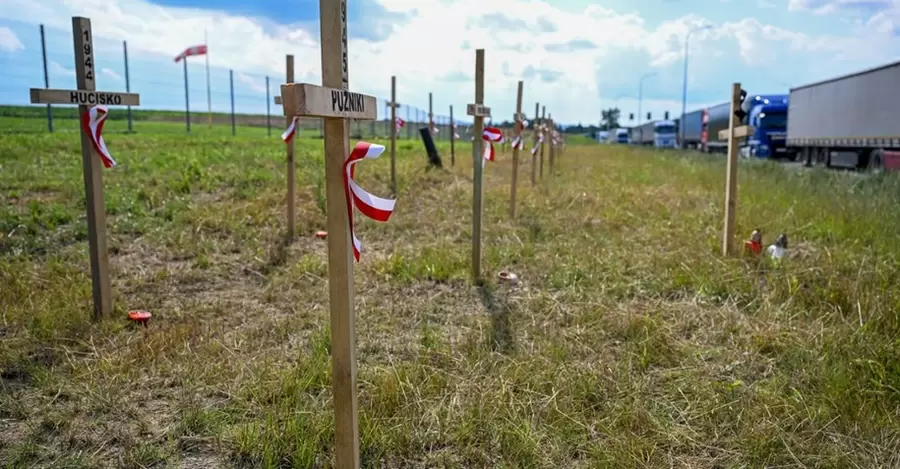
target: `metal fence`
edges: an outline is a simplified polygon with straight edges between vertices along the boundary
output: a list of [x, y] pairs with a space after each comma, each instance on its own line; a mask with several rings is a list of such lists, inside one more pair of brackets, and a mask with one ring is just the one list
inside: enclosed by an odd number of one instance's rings
[[[132, 108], [110, 107], [105, 132], [202, 132], [210, 129], [235, 135], [248, 134], [280, 135], [286, 123], [280, 107], [273, 102], [283, 78], [211, 67], [208, 78], [204, 57], [188, 57], [186, 79], [183, 65], [174, 63], [174, 57], [150, 56], [129, 52], [127, 42], [117, 42], [94, 37], [97, 76], [96, 83], [99, 91], [140, 93], [141, 107]], [[74, 47], [71, 32], [46, 28], [42, 24], [31, 38], [24, 37], [25, 51], [0, 57], [0, 103], [1, 132], [23, 133], [73, 131], [78, 130], [77, 107], [73, 105], [33, 105], [29, 103], [28, 88], [76, 89], [72, 60]], [[354, 138], [389, 137], [390, 131], [388, 100], [378, 98], [380, 119], [376, 121], [351, 121], [350, 132]], [[401, 138], [418, 138], [417, 129], [428, 123], [428, 111], [403, 104], [396, 112], [406, 123], [397, 135]], [[434, 122], [438, 130], [436, 140], [450, 139], [450, 117], [435, 112]], [[321, 136], [322, 120], [302, 118], [300, 124], [304, 134]], [[457, 131], [467, 141], [469, 124], [456, 119]], [[453, 109], [454, 113], [465, 114], [465, 109]]]

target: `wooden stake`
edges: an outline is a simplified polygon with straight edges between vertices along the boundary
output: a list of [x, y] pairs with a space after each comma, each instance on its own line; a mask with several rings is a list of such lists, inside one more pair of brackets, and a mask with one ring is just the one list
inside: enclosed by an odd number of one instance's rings
[[372, 120], [377, 119], [377, 101], [375, 97], [349, 91], [349, 73], [347, 43], [347, 11], [346, 0], [320, 0], [320, 22], [322, 53], [322, 86], [300, 83], [281, 85], [284, 116], [312, 116], [325, 118], [323, 129], [324, 134], [329, 288], [330, 307], [333, 403], [335, 415], [335, 436], [334, 449], [336, 469], [356, 469], [360, 468], [358, 417], [356, 383], [357, 373], [355, 331], [353, 265], [352, 245], [344, 181], [344, 163], [350, 153], [349, 132], [349, 119]]
[[[533, 121], [533, 132], [534, 142], [535, 146], [538, 145], [540, 133], [539, 110], [539, 104], [537, 101], [535, 104], [535, 112]], [[532, 186], [536, 185], [537, 177], [537, 153], [532, 153], [532, 159], [531, 178]]]
[[738, 146], [736, 131], [739, 123], [735, 112], [740, 108], [740, 95], [741, 87], [740, 83], [733, 83], [729, 119], [728, 152], [726, 183], [725, 214], [722, 245], [722, 250], [723, 256], [727, 256], [733, 252], [734, 225], [735, 219], [737, 182]]
[[[295, 142], [302, 130], [299, 121], [295, 132], [295, 137], [286, 145], [287, 161], [287, 237], [292, 240], [296, 235], [296, 196], [295, 192], [296, 188], [295, 147]], [[294, 56], [290, 54], [286, 56], [286, 83], [294, 83]], [[291, 125], [292, 115], [285, 118], [287, 126]]]
[[391, 186], [392, 196], [396, 196], [397, 192], [396, 171], [396, 139], [397, 135], [396, 110], [399, 106], [396, 100], [396, 76], [391, 76], [391, 100], [388, 104], [391, 110], [390, 113], [391, 117], [390, 124], [391, 156]]
[[490, 108], [483, 106], [484, 96], [484, 49], [476, 49], [475, 79], [475, 103], [467, 105], [467, 115], [474, 116], [473, 137], [473, 169], [474, 173], [473, 184], [473, 221], [472, 244], [472, 274], [473, 282], [481, 284], [481, 243], [482, 209], [483, 143], [482, 137], [485, 117], [491, 117]]
[[428, 127], [430, 132], [433, 137], [434, 133], [434, 129], [435, 130], [433, 117], [433, 109], [432, 105], [433, 103], [432, 98], [432, 94], [433, 93], [429, 92], [429, 104], [428, 123]]
[[[549, 130], [544, 128], [546, 125], [546, 106], [542, 106], [541, 122], [542, 130], [544, 134], [544, 140], [546, 140], [549, 135]], [[540, 153], [540, 160], [539, 175], [542, 180], [543, 176], [544, 156], [544, 142], [541, 142], [539, 151]]]
[[[514, 131], [516, 138], [522, 139], [524, 128], [523, 124], [524, 118], [522, 114], [523, 81], [518, 81], [516, 114], [514, 117]], [[519, 151], [518, 147], [513, 147], [513, 154], [512, 178], [511, 185], [510, 214], [510, 219], [515, 219], [516, 207], [517, 174]]]
[[549, 145], [549, 174], [554, 176], [555, 156], [555, 149], [556, 145], [554, 141], [553, 134], [555, 130], [555, 123], [552, 117], [552, 113], [548, 115], [549, 127], [549, 136], [550, 140]]
[[450, 120], [451, 126], [450, 131], [450, 140], [451, 162], [451, 166], [455, 166], [455, 132], [456, 134], [455, 126], [455, 122], [453, 116], [453, 107], [451, 104], [450, 109]]
[[[81, 146], [84, 182], [86, 197], [89, 251], [91, 268], [93, 305], [93, 318], [98, 320], [111, 314], [113, 309], [110, 282], [105, 209], [102, 178], [103, 165], [94, 148], [89, 134], [81, 130]], [[63, 90], [34, 88], [30, 88], [30, 102], [44, 104], [79, 104], [79, 115], [83, 115], [96, 105], [115, 106], [140, 106], [139, 93], [97, 92], [95, 82], [98, 69], [95, 60], [92, 39], [91, 19], [82, 17], [72, 17], [76, 82], [76, 90]]]

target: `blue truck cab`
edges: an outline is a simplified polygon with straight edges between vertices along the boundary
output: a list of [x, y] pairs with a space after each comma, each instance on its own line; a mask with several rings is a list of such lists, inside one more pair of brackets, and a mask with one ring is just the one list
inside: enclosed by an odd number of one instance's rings
[[792, 155], [786, 146], [786, 136], [788, 112], [789, 95], [754, 95], [747, 99], [752, 99], [747, 117], [747, 122], [754, 130], [746, 141], [746, 145], [741, 148], [742, 156], [749, 157], [778, 159], [783, 158], [792, 159]]
[[616, 130], [615, 138], [617, 143], [622, 144], [626, 144], [630, 143], [629, 134], [628, 129], [620, 128]]
[[661, 120], [654, 123], [654, 146], [657, 148], [678, 148], [677, 137], [677, 128], [675, 122], [671, 120]]

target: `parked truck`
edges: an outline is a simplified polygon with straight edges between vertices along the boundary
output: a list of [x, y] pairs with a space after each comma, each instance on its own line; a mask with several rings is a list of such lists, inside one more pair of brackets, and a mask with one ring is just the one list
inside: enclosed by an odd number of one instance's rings
[[806, 164], [824, 164], [829, 167], [835, 166], [874, 170], [900, 170], [900, 101], [896, 88], [900, 80], [900, 61], [890, 64], [827, 80], [790, 89], [787, 129], [787, 147], [793, 149]]
[[630, 138], [632, 144], [641, 145], [654, 145], [654, 122], [647, 122], [631, 128], [631, 133]]
[[789, 95], [754, 95], [747, 98], [752, 100], [749, 106], [749, 111], [746, 119], [748, 124], [754, 129], [752, 135], [741, 144], [741, 155], [750, 157], [794, 160], [795, 151], [786, 147], [786, 130], [788, 118]]
[[[748, 124], [754, 128], [752, 135], [738, 140], [740, 154], [745, 157], [772, 158], [784, 158], [793, 159], [794, 151], [785, 146], [786, 124], [788, 117], [788, 95], [749, 95], [745, 98], [750, 100], [747, 115], [740, 124]], [[681, 142], [681, 147], [716, 153], [723, 153], [727, 151], [727, 141], [718, 139], [718, 132], [728, 128], [730, 115], [730, 103], [726, 102], [685, 114], [684, 120], [684, 136]], [[703, 143], [703, 118], [705, 112], [707, 117], [707, 142]]]
[[654, 122], [653, 137], [655, 148], [677, 148], [677, 126], [676, 121], [666, 119]]
[[629, 135], [629, 130], [625, 128], [617, 128], [615, 135], [615, 142], [619, 144], [630, 144]]

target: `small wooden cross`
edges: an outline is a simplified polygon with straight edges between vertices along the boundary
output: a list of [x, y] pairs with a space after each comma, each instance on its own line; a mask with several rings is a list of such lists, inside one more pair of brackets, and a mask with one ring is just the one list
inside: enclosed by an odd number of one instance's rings
[[[542, 106], [541, 121], [542, 134], [545, 136], [545, 140], [550, 136], [547, 130], [546, 121], [546, 106]], [[543, 178], [544, 154], [544, 142], [540, 142], [540, 151], [539, 174], [540, 178]]]
[[[88, 234], [92, 280], [94, 318], [99, 319], [112, 313], [112, 302], [109, 269], [109, 257], [107, 245], [106, 219], [102, 179], [102, 165], [87, 132], [81, 131], [81, 143], [84, 185], [86, 193]], [[91, 19], [82, 17], [72, 17], [76, 78], [76, 90], [44, 89], [30, 88], [30, 102], [45, 104], [79, 104], [79, 115], [85, 115], [94, 105], [117, 106], [140, 106], [139, 94], [133, 93], [105, 92], [96, 91], [95, 82], [98, 68], [95, 61], [92, 39]]]
[[287, 117], [299, 116], [324, 118], [324, 137], [329, 289], [330, 307], [333, 403], [335, 415], [335, 437], [334, 452], [336, 469], [356, 469], [360, 468], [358, 419], [353, 266], [353, 250], [346, 197], [344, 164], [351, 151], [349, 139], [349, 119], [376, 120], [378, 103], [375, 97], [349, 91], [347, 12], [346, 0], [320, 0], [320, 24], [322, 51], [322, 86], [303, 83], [288, 83], [281, 85], [283, 113]]
[[449, 131], [451, 158], [451, 166], [455, 166], [455, 142], [456, 128], [454, 119], [453, 114], [453, 107], [454, 106], [450, 105], [449, 110], [449, 115], [450, 127]]
[[473, 146], [474, 194], [473, 200], [472, 267], [473, 282], [481, 283], [481, 232], [483, 207], [482, 200], [483, 147], [484, 143], [482, 137], [484, 125], [484, 118], [492, 116], [490, 108], [483, 105], [484, 97], [484, 49], [476, 49], [475, 79], [476, 83], [475, 104], [467, 104], [467, 115], [474, 116], [473, 137]]
[[725, 210], [722, 245], [723, 256], [727, 256], [733, 252], [734, 225], [735, 221], [737, 184], [738, 146], [738, 139], [752, 133], [752, 127], [745, 125], [740, 125], [736, 113], [741, 104], [740, 100], [741, 88], [740, 83], [733, 83], [728, 128], [719, 132], [719, 139], [728, 139], [728, 156], [726, 174], [726, 191]]
[[391, 155], [391, 187], [392, 195], [396, 196], [397, 191], [396, 174], [396, 141], [397, 135], [396, 114], [396, 110], [400, 105], [396, 99], [396, 76], [391, 76], [391, 101], [385, 104], [391, 108], [390, 114], [391, 116], [390, 125]]
[[[515, 138], [522, 139], [525, 116], [522, 112], [523, 88], [523, 81], [518, 81], [516, 112], [513, 117], [514, 123], [514, 130]], [[513, 148], [513, 159], [511, 189], [510, 210], [510, 218], [515, 219], [517, 179], [519, 148], [517, 146]]]

